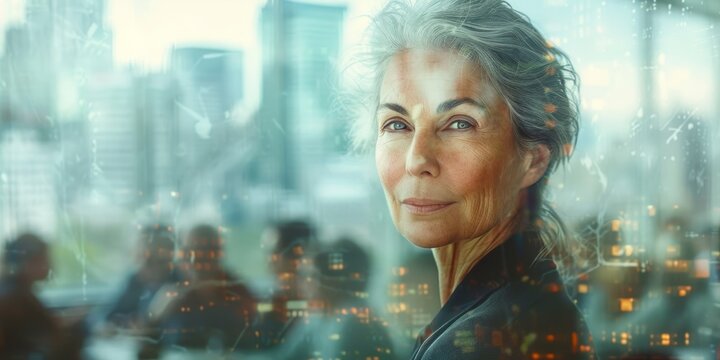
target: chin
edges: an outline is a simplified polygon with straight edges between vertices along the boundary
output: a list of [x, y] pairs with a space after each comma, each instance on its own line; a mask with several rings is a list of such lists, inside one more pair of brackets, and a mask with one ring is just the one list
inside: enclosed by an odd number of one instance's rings
[[398, 228], [403, 236], [409, 241], [418, 247], [430, 249], [445, 246], [452, 242], [451, 236], [444, 231], [440, 231], [436, 228], [429, 229], [425, 226], [414, 224], [409, 224], [398, 227]]

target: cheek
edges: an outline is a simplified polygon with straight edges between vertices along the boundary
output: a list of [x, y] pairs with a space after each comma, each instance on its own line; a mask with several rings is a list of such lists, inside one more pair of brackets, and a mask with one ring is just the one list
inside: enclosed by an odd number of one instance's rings
[[484, 149], [474, 152], [471, 156], [464, 160], [466, 165], [462, 167], [463, 171], [456, 175], [459, 192], [466, 194], [467, 204], [467, 213], [478, 225], [488, 222], [492, 222], [503, 213], [508, 210], [507, 205], [511, 203], [518, 188], [516, 172], [516, 160], [511, 156], [498, 156], [498, 154], [509, 154], [508, 150], [503, 148], [502, 151], [488, 151], [491, 149]]
[[482, 145], [476, 143], [469, 146], [460, 154], [465, 154], [465, 156], [457, 156], [453, 161], [456, 163], [454, 168], [460, 171], [455, 171], [456, 182], [460, 185], [463, 192], [468, 193], [475, 193], [482, 195], [486, 190], [496, 188], [499, 184], [500, 173], [503, 170], [501, 164], [502, 160], [499, 152], [486, 144]]
[[376, 147], [375, 158], [378, 175], [385, 190], [389, 195], [392, 191], [402, 175], [404, 167], [404, 158], [402, 155], [402, 151], [396, 146], [390, 143], [379, 143]]

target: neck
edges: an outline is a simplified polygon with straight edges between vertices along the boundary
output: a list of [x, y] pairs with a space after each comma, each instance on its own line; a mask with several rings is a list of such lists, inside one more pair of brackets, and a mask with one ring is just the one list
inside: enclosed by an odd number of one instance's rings
[[504, 219], [489, 231], [477, 237], [470, 239], [452, 243], [444, 246], [433, 249], [433, 254], [437, 265], [438, 271], [440, 293], [441, 303], [444, 305], [448, 300], [451, 294], [477, 262], [500, 245], [514, 233], [518, 228], [520, 215], [517, 211]]

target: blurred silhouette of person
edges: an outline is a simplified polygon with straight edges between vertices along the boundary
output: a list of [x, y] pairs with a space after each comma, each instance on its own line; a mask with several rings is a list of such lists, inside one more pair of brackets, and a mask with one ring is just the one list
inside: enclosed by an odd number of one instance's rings
[[158, 305], [163, 308], [155, 322], [162, 329], [162, 343], [168, 345], [196, 348], [205, 348], [216, 351], [229, 351], [253, 347], [254, 343], [250, 326], [256, 312], [257, 302], [256, 297], [239, 278], [226, 269], [222, 262], [224, 255], [223, 240], [218, 229], [210, 225], [201, 224], [192, 228], [187, 237], [185, 247], [181, 253], [181, 267], [187, 279], [174, 289], [167, 287], [157, 295], [165, 298], [157, 301], [169, 300], [166, 305]]
[[263, 241], [263, 245], [271, 248], [270, 263], [271, 271], [275, 276], [276, 286], [273, 292], [273, 297], [284, 301], [298, 299], [306, 299], [306, 294], [303, 284], [307, 278], [304, 270], [309, 269], [313, 251], [316, 244], [316, 233], [314, 227], [306, 221], [296, 220], [279, 223], [265, 233]]
[[274, 278], [274, 286], [269, 295], [269, 301], [272, 305], [270, 311], [260, 313], [253, 329], [257, 337], [256, 342], [256, 348], [265, 349], [280, 345], [284, 340], [287, 333], [295, 324], [298, 315], [304, 312], [311, 294], [307, 287], [312, 260], [312, 255], [316, 240], [315, 228], [308, 222], [301, 220], [280, 221], [269, 227], [263, 235], [262, 246], [270, 249], [269, 260], [269, 266]]
[[3, 259], [3, 269], [0, 281], [0, 359], [28, 359], [79, 358], [82, 345], [82, 335], [63, 328], [59, 320], [48, 311], [34, 293], [34, 284], [46, 279], [51, 268], [47, 243], [35, 234], [26, 233], [5, 244]]
[[105, 317], [108, 322], [118, 327], [142, 330], [146, 327], [150, 317], [149, 308], [157, 291], [167, 284], [180, 282], [181, 278], [174, 264], [175, 248], [175, 235], [173, 229], [166, 225], [157, 224], [145, 226], [141, 230], [139, 236], [138, 258], [139, 268], [131, 274], [119, 295], [111, 306]]
[[395, 356], [386, 323], [377, 317], [367, 301], [368, 297], [367, 287], [370, 274], [371, 262], [368, 253], [354, 241], [348, 238], [341, 238], [317, 254], [314, 259], [314, 286], [317, 292], [317, 305], [310, 307], [307, 314], [287, 337], [283, 354], [273, 358], [298, 359], [318, 358], [345, 359], [391, 359]]
[[180, 264], [180, 268], [184, 276], [191, 282], [216, 281], [223, 282], [232, 282], [237, 281], [236, 276], [226, 269], [222, 263], [224, 256], [223, 240], [218, 230], [214, 227], [210, 225], [203, 224], [193, 227], [190, 231], [186, 239], [184, 248], [179, 252]]

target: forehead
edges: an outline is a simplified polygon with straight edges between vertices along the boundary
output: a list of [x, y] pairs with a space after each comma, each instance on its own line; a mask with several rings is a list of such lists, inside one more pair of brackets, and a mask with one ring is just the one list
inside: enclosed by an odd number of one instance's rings
[[481, 68], [456, 52], [445, 50], [408, 49], [395, 54], [390, 60], [381, 84], [380, 95], [381, 102], [421, 102], [433, 106], [452, 98], [468, 97], [486, 101], [497, 97]]

